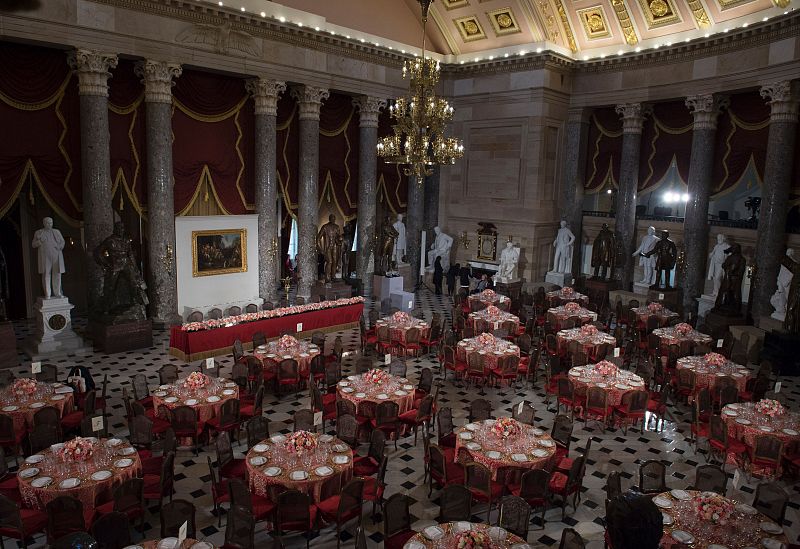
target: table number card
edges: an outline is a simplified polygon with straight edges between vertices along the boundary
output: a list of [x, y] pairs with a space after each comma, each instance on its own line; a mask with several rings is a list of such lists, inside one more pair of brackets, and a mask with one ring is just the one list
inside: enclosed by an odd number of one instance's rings
[[322, 422], [323, 413], [321, 412], [315, 412], [314, 415], [314, 425], [316, 426], [321, 424]]
[[525, 402], [523, 401], [521, 402], [520, 402], [518, 406], [517, 415], [521, 415], [522, 414]]
[[103, 423], [103, 416], [92, 417], [92, 430], [93, 432], [97, 432], [102, 431], [104, 426]]
[[717, 342], [717, 348], [721, 348], [723, 345], [723, 339], [718, 339]]
[[780, 392], [782, 384], [782, 382], [781, 381], [777, 381], [774, 386], [774, 391], [776, 394]]
[[413, 300], [411, 300], [408, 302], [408, 306], [409, 310], [413, 309]]
[[741, 477], [740, 470], [737, 468], [735, 471], [733, 479], [733, 485], [736, 490], [740, 489], [741, 481]]
[[189, 521], [185, 521], [179, 528], [178, 539], [177, 547], [181, 547], [187, 536], [188, 522]]
[[384, 357], [384, 364], [388, 366], [391, 362], [391, 354], [386, 353]]
[[297, 323], [296, 326], [296, 332], [299, 333], [303, 331], [303, 323]]
[[31, 363], [31, 370], [32, 374], [37, 374], [42, 372], [41, 363], [40, 361], [36, 361]]
[[619, 347], [615, 347], [613, 351], [613, 356], [614, 358], [618, 358], [620, 355], [620, 349]]
[[212, 356], [211, 358], [206, 358], [205, 361], [206, 368], [207, 370], [211, 370], [215, 368], [215, 360]]

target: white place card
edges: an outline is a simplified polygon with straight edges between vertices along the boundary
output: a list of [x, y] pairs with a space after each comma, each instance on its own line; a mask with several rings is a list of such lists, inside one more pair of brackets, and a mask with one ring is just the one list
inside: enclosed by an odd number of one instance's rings
[[575, 283], [575, 278], [572, 278], [571, 280], [571, 284], [574, 285]]
[[409, 309], [413, 309], [413, 300], [410, 300], [408, 303], [408, 307]]
[[36, 361], [31, 363], [31, 370], [32, 374], [37, 374], [42, 372], [41, 363], [40, 361]]
[[303, 328], [303, 324], [302, 322], [296, 324], [296, 332], [298, 333], [302, 332]]
[[661, 300], [663, 300], [665, 296], [665, 294], [663, 293], [659, 293], [658, 295], [658, 299]]
[[716, 347], [721, 348], [723, 345], [723, 339], [719, 339], [718, 338]]
[[390, 353], [386, 353], [384, 357], [384, 361], [385, 365], [389, 365], [391, 362], [391, 355]]
[[206, 358], [205, 361], [206, 368], [207, 370], [211, 370], [215, 368], [215, 360], [212, 356], [211, 358]]
[[615, 347], [613, 351], [613, 356], [614, 358], [618, 358], [620, 355], [620, 349], [619, 347]]
[[321, 425], [322, 421], [323, 413], [321, 412], [315, 412], [314, 415], [314, 425]]
[[741, 479], [740, 469], [739, 471], [738, 467], [735, 471], [733, 479], [733, 485], [736, 490], [740, 489]]
[[93, 432], [97, 432], [102, 431], [104, 426], [103, 423], [103, 416], [92, 417], [92, 430]]
[[524, 401], [520, 402], [518, 407], [517, 414], [520, 415], [522, 414], [524, 406]]
[[782, 382], [781, 381], [777, 381], [774, 386], [774, 391], [776, 394], [780, 392], [782, 384]]
[[179, 528], [178, 538], [178, 542], [177, 547], [181, 547], [186, 539], [187, 535], [188, 525], [188, 521], [185, 521]]

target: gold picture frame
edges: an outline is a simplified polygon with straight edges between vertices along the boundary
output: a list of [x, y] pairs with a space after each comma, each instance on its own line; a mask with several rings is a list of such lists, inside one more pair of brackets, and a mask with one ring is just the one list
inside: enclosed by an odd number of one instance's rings
[[209, 276], [243, 272], [247, 272], [247, 231], [244, 227], [237, 229], [223, 229], [192, 231], [192, 273], [193, 277]]

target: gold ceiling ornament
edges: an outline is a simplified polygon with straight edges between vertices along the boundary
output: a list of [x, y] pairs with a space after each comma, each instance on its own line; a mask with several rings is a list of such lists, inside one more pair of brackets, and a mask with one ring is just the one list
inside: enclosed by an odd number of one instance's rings
[[443, 6], [444, 4], [445, 9], [450, 10], [456, 9], [469, 6], [469, 0], [442, 0]]
[[618, 20], [620, 24], [625, 40], [628, 45], [636, 45], [639, 41], [632, 23], [630, 16], [623, 0], [611, 0], [611, 2]]
[[572, 53], [576, 53], [578, 49], [563, 3], [561, 0], [554, 0], [564, 29], [566, 39], [569, 47]]
[[672, 0], [639, 0], [642, 11], [648, 24], [649, 29], [657, 28], [683, 21], [675, 8]]
[[576, 11], [582, 23], [586, 35], [588, 39], [595, 39], [609, 37], [610, 33], [603, 8], [600, 5]]
[[522, 32], [512, 11], [510, 6], [485, 13], [492, 24], [495, 33], [498, 37]]
[[408, 95], [396, 99], [390, 107], [390, 115], [394, 121], [393, 134], [379, 140], [376, 153], [387, 163], [403, 165], [404, 175], [415, 177], [418, 185], [423, 185], [424, 177], [433, 173], [433, 166], [451, 164], [463, 157], [464, 149], [460, 139], [445, 136], [446, 125], [452, 120], [454, 110], [447, 100], [437, 97], [435, 90], [440, 78], [440, 67], [438, 61], [425, 57], [425, 30], [430, 6], [433, 0], [418, 0], [422, 9], [423, 31], [421, 58], [405, 61], [403, 69], [403, 77], [409, 79], [410, 89]]
[[711, 26], [711, 22], [700, 0], [687, 0], [687, 3], [696, 21], [699, 28], [706, 28]]
[[659, 18], [665, 16], [669, 11], [669, 7], [667, 3], [663, 0], [652, 0], [649, 4], [650, 10], [655, 17]]
[[781, 8], [785, 8], [789, 6], [790, 2], [790, 0], [773, 0], [774, 3], [777, 7]]
[[469, 16], [455, 19], [454, 22], [463, 40], [467, 42], [484, 39], [487, 37], [475, 14]]

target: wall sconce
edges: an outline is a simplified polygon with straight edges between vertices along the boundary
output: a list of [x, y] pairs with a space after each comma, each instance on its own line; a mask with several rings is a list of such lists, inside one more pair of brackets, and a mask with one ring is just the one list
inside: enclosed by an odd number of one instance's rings
[[276, 258], [279, 250], [278, 242], [276, 237], [273, 237], [273, 238], [269, 246], [266, 251], [272, 259]]
[[507, 242], [513, 242], [513, 235], [510, 235], [510, 233], [507, 237]]
[[471, 241], [468, 237], [468, 235], [467, 231], [462, 231], [459, 237], [459, 239], [464, 248], [465, 249], [469, 249], [469, 244], [470, 246]]

